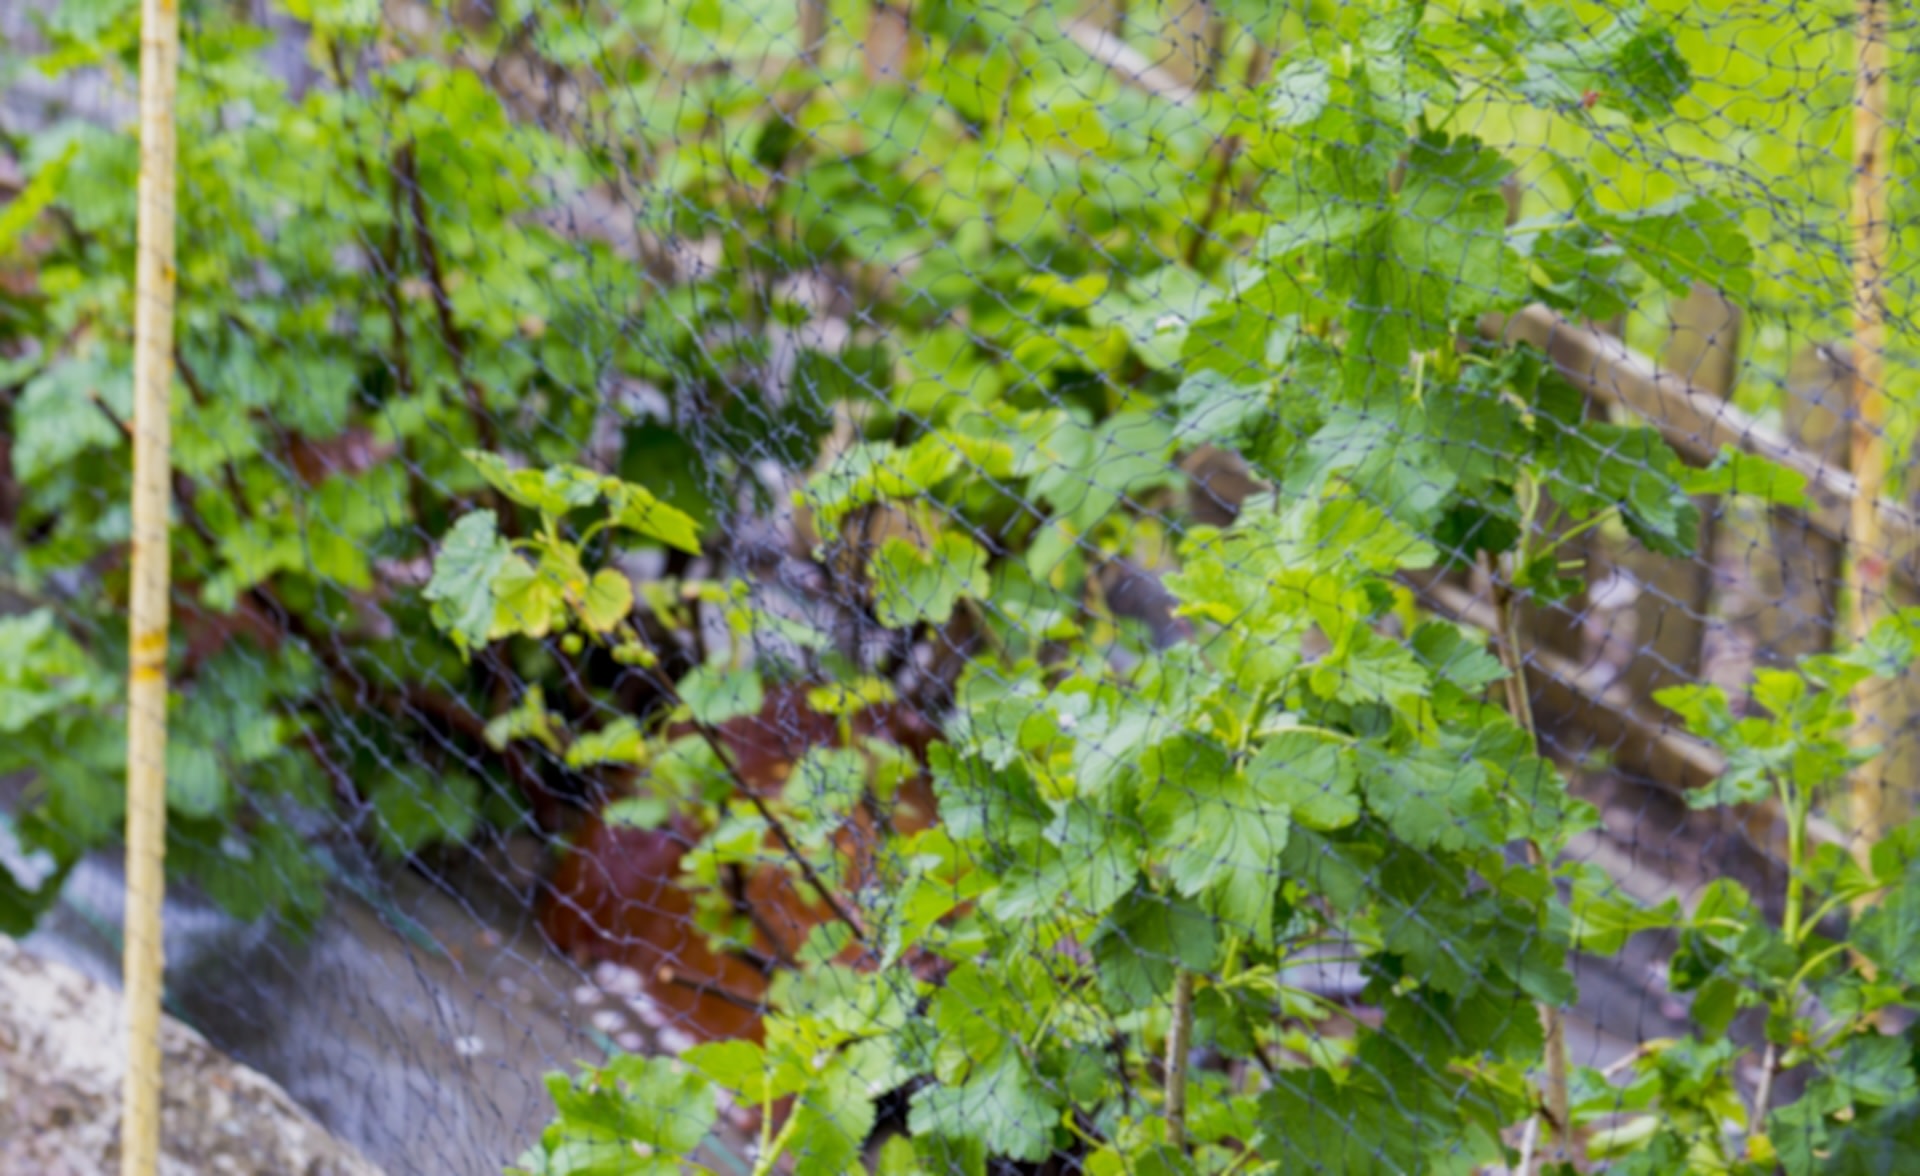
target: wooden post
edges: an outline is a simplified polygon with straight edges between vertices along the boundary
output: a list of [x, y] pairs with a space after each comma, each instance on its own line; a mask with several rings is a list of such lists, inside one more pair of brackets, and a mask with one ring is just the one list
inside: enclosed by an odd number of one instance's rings
[[[1699, 681], [1713, 591], [1717, 501], [1705, 497], [1696, 501], [1701, 520], [1697, 554], [1690, 561], [1636, 552], [1628, 561], [1642, 588], [1634, 603], [1636, 648], [1625, 678], [1636, 699], [1647, 700], [1662, 687]], [[1696, 283], [1686, 297], [1672, 304], [1663, 366], [1701, 390], [1723, 398], [1731, 394], [1737, 374], [1740, 313], [1718, 290]]]
[[[1885, 0], [1859, 0], [1855, 89], [1852, 198], [1853, 338], [1852, 359], [1851, 466], [1859, 488], [1852, 505], [1848, 535], [1847, 593], [1854, 640], [1858, 641], [1887, 613], [1890, 562], [1878, 510], [1886, 476], [1884, 377], [1884, 282], [1886, 253], [1890, 236], [1887, 205], [1888, 147], [1885, 119], [1888, 102], [1887, 67], [1887, 17]], [[1875, 844], [1901, 798], [1887, 795], [1883, 783], [1894, 760], [1885, 760], [1857, 771], [1851, 787], [1851, 819], [1861, 853]], [[1863, 685], [1853, 700], [1857, 737], [1867, 745], [1890, 743], [1901, 734], [1905, 717], [1898, 704], [1904, 693], [1894, 683], [1873, 682]]]
[[160, 1028], [163, 981], [162, 917], [166, 807], [165, 781], [169, 606], [170, 416], [174, 290], [175, 94], [179, 46], [178, 0], [143, 0], [141, 34], [140, 154], [135, 309], [130, 649], [127, 764], [127, 886], [124, 970], [127, 1053], [121, 1133], [122, 1176], [154, 1176], [159, 1165], [161, 1080]]
[[1213, 0], [1185, 0], [1171, 14], [1152, 39], [1159, 43], [1149, 50], [1149, 56], [1196, 90], [1212, 89], [1224, 42], [1225, 21]]
[[876, 0], [869, 7], [869, 20], [863, 51], [864, 73], [869, 82], [887, 81], [904, 82], [911, 37], [910, 15], [907, 7]]
[[[1776, 509], [1769, 513], [1767, 553], [1755, 552], [1753, 596], [1759, 639], [1757, 660], [1766, 665], [1790, 665], [1806, 656], [1832, 649], [1846, 554], [1841, 544], [1814, 525], [1803, 511]], [[1819, 345], [1807, 347], [1789, 364], [1784, 421], [1787, 441], [1834, 471], [1851, 468], [1845, 417], [1852, 397], [1852, 365], [1838, 350]]]

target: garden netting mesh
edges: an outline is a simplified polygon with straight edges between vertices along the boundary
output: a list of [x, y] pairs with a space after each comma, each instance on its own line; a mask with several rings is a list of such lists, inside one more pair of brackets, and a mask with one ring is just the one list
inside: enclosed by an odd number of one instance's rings
[[[1911, 17], [1904, 5], [1786, 0], [975, 3], [971, 0], [186, 0], [181, 78], [167, 925], [167, 1006], [391, 1173], [1267, 1173], [1899, 1171], [1920, 1160], [1912, 981], [1920, 962], [1912, 708], [1915, 365]], [[117, 975], [124, 761], [137, 8], [127, 0], [0, 3], [0, 927], [37, 952]]]

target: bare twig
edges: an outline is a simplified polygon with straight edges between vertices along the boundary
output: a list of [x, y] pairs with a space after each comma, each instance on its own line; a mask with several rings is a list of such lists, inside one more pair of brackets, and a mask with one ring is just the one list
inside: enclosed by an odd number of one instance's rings
[[[714, 754], [733, 783], [737, 792], [745, 797], [767, 824], [784, 851], [835, 917], [847, 926], [859, 943], [867, 944], [867, 931], [859, 920], [825, 881], [802, 851], [784, 824], [747, 780], [726, 749], [716, 728], [698, 719], [691, 719], [693, 727]], [[674, 706], [684, 705], [684, 701], [671, 683], [662, 682], [663, 692]]]
[[1764, 1124], [1770, 1101], [1773, 1083], [1778, 1067], [1777, 1045], [1769, 1041], [1763, 1054], [1762, 1069], [1756, 1090], [1749, 1125], [1749, 1133], [1759, 1133], [1764, 1131]]
[[1176, 1153], [1185, 1153], [1187, 1131], [1187, 1088], [1193, 1015], [1194, 975], [1189, 971], [1181, 970], [1178, 975], [1173, 1001], [1165, 1064], [1165, 1112], [1168, 1122], [1168, 1143]]

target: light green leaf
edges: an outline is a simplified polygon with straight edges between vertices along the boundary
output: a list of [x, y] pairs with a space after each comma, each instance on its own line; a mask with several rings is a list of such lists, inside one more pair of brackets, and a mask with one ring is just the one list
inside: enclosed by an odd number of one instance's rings
[[1357, 771], [1352, 748], [1312, 731], [1284, 731], [1266, 740], [1245, 770], [1257, 794], [1268, 803], [1285, 807], [1299, 823], [1324, 832], [1346, 827], [1358, 818]]
[[928, 551], [903, 538], [889, 536], [881, 545], [870, 567], [876, 619], [889, 628], [906, 628], [922, 620], [942, 625], [951, 619], [955, 606], [962, 597], [984, 598], [988, 588], [987, 558], [975, 541], [958, 532], [942, 531]]
[[459, 519], [443, 541], [435, 557], [433, 574], [423, 594], [431, 602], [434, 621], [465, 650], [484, 644], [493, 630], [496, 613], [494, 585], [509, 560], [509, 547], [497, 534], [495, 514], [485, 510], [470, 513]]
[[616, 717], [603, 728], [577, 736], [567, 749], [565, 758], [568, 766], [576, 769], [598, 764], [615, 764], [644, 767], [649, 758], [644, 735], [636, 721], [629, 716], [621, 715]]
[[909, 1119], [911, 1134], [980, 1143], [989, 1154], [1037, 1163], [1052, 1155], [1054, 1128], [1060, 1116], [1045, 1087], [1037, 1081], [1017, 1054], [1009, 1052], [992, 1068], [979, 1071], [960, 1084], [931, 1086], [918, 1092], [913, 1098]]
[[1276, 73], [1268, 87], [1267, 108], [1272, 126], [1292, 128], [1312, 123], [1326, 110], [1331, 98], [1332, 72], [1327, 62], [1311, 57], [1290, 62]]
[[1768, 458], [1724, 447], [1713, 464], [1705, 469], [1689, 470], [1682, 480], [1685, 490], [1692, 495], [1732, 494], [1748, 496], [1770, 504], [1803, 509], [1809, 502], [1807, 494], [1808, 479], [1805, 475]]
[[612, 568], [602, 568], [594, 574], [582, 599], [578, 610], [583, 624], [593, 632], [602, 633], [610, 631], [631, 613], [634, 603], [633, 585], [626, 575]]
[[699, 525], [691, 516], [657, 498], [645, 488], [628, 482], [612, 482], [607, 486], [612, 518], [616, 524], [632, 532], [655, 539], [664, 544], [697, 555], [701, 552]]
[[1587, 223], [1608, 233], [1641, 268], [1676, 296], [1684, 295], [1695, 281], [1721, 291], [1734, 302], [1744, 302], [1753, 292], [1755, 251], [1746, 234], [1740, 209], [1730, 201], [1716, 197], [1680, 197], [1636, 213], [1605, 213], [1589, 206], [1580, 214]]
[[678, 684], [678, 693], [696, 721], [705, 725], [714, 726], [735, 718], [757, 714], [765, 704], [760, 677], [750, 669], [727, 669], [702, 665], [688, 673]]

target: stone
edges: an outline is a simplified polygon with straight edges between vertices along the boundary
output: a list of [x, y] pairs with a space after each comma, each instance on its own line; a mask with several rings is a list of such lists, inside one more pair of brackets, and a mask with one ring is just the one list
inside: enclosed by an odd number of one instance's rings
[[[0, 1176], [99, 1176], [118, 1171], [124, 1020], [120, 993], [68, 967], [37, 958], [0, 935]], [[329, 1134], [275, 1083], [218, 1052], [198, 1033], [168, 1016], [163, 1023], [162, 1176], [381, 1176], [378, 1169]]]

